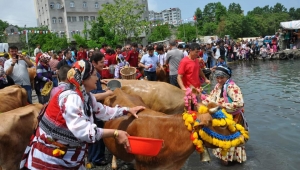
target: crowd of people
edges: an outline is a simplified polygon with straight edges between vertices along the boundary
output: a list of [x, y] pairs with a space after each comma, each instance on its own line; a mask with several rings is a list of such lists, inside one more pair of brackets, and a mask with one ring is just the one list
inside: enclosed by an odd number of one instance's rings
[[[120, 78], [120, 69], [127, 66], [143, 69], [144, 75], [148, 81], [157, 81], [156, 68], [166, 69], [169, 75], [169, 83], [183, 90], [190, 88], [200, 89], [203, 83], [210, 83], [209, 72], [215, 72], [215, 77], [218, 83], [214, 90], [207, 97], [202, 103], [217, 102], [220, 107], [227, 109], [229, 113], [234, 113], [237, 122], [245, 122], [242, 110], [244, 103], [241, 91], [231, 79], [232, 71], [227, 67], [225, 59], [229, 53], [226, 39], [208, 44], [192, 43], [184, 46], [173, 40], [169, 42], [168, 46], [161, 44], [148, 45], [147, 47], [133, 43], [123, 47], [119, 45], [114, 49], [105, 44], [99, 49], [88, 50], [80, 45], [77, 52], [76, 48], [66, 49], [55, 53], [51, 51], [43, 53], [38, 44], [35, 50], [36, 60], [36, 76], [34, 82], [34, 88], [38, 97], [39, 103], [48, 105], [40, 121], [34, 137], [25, 153], [26, 156], [20, 167], [31, 169], [43, 169], [47, 165], [63, 169], [78, 168], [82, 166], [82, 161], [86, 149], [88, 149], [88, 161], [96, 165], [105, 165], [109, 162], [105, 159], [105, 146], [101, 138], [108, 137], [115, 137], [118, 142], [128, 149], [130, 148], [126, 132], [112, 129], [103, 129], [103, 122], [130, 113], [137, 117], [136, 112], [145, 108], [140, 106], [130, 108], [118, 106], [114, 108], [107, 107], [98, 102], [113, 94], [111, 90], [102, 88], [101, 84], [108, 82], [103, 79]], [[28, 92], [28, 103], [32, 103], [32, 89], [27, 68], [35, 66], [30, 59], [18, 51], [18, 47], [12, 46], [9, 49], [10, 58], [0, 58], [0, 74], [3, 87], [12, 84], [19, 84]], [[246, 160], [244, 147], [237, 149], [233, 148], [227, 157], [222, 157], [215, 152], [217, 156], [225, 162], [235, 160], [241, 162]], [[41, 92], [47, 82], [53, 83], [53, 88], [50, 94], [42, 96]], [[59, 153], [65, 153], [64, 157], [53, 155], [55, 151]], [[55, 150], [58, 146], [65, 146], [62, 152]], [[114, 72], [109, 71], [111, 66], [115, 67]], [[223, 97], [223, 91], [228, 92]], [[62, 113], [57, 117], [58, 113]]]

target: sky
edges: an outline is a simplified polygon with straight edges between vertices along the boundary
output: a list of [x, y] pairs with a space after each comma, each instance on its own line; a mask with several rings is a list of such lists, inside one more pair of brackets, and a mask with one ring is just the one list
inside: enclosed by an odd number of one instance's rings
[[[27, 26], [28, 27], [33, 27], [37, 26], [37, 21], [34, 6], [34, 0], [0, 0], [0, 15], [0, 19], [8, 22], [13, 25], [17, 25], [21, 27]], [[192, 18], [195, 11], [198, 6], [202, 11], [205, 5], [212, 2], [217, 2], [219, 1], [203, 0], [148, 0], [149, 10], [153, 10], [159, 12], [165, 9], [171, 8], [175, 8], [177, 7], [181, 9], [181, 13], [182, 19], [187, 19]], [[267, 5], [274, 6], [277, 2], [283, 5], [289, 10], [291, 7], [300, 8], [300, 0], [219, 0], [227, 9], [230, 3], [239, 3], [245, 12], [245, 14], [249, 11], [258, 6], [263, 7]]]

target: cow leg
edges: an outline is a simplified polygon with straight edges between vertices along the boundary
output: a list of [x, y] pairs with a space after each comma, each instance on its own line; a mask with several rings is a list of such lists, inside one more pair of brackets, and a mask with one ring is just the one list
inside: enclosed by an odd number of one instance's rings
[[116, 156], [113, 155], [112, 160], [112, 170], [117, 170], [117, 161]]

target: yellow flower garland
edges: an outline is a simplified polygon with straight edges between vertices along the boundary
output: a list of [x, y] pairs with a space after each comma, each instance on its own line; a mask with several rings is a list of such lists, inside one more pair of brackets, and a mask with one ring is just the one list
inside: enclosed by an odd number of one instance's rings
[[[245, 144], [245, 139], [249, 140], [249, 135], [248, 133], [242, 125], [236, 123], [233, 119], [232, 115], [228, 113], [227, 113], [225, 109], [222, 109], [222, 113], [226, 116], [222, 119], [213, 119], [212, 122], [212, 126], [214, 127], [223, 126], [227, 126], [230, 132], [240, 132], [241, 134], [240, 136], [232, 140], [221, 140], [213, 137], [207, 133], [202, 129], [199, 130], [199, 134], [201, 138], [201, 139], [222, 149], [221, 153], [222, 155], [226, 155], [228, 151], [231, 147], [235, 147], [241, 144]], [[199, 138], [198, 133], [194, 131], [194, 127], [200, 124], [197, 120], [196, 122], [197, 117], [197, 113], [195, 112], [189, 112], [185, 111], [182, 115], [183, 115], [183, 119], [188, 130], [191, 131], [191, 139], [193, 143], [196, 147], [196, 150], [200, 153], [204, 152], [203, 151], [203, 143]], [[201, 105], [198, 110], [198, 114], [203, 114], [208, 113], [208, 108], [205, 106]]]

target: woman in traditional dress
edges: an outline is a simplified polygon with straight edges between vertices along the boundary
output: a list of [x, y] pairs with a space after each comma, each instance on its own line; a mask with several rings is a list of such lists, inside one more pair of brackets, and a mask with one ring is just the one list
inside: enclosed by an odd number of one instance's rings
[[94, 123], [94, 119], [98, 119], [106, 121], [125, 115], [129, 113], [137, 118], [136, 112], [145, 108], [140, 106], [131, 108], [116, 106], [113, 108], [98, 103], [95, 98], [90, 92], [95, 89], [98, 78], [96, 75], [96, 71], [91, 63], [87, 61], [81, 60], [76, 62], [68, 73], [67, 77], [70, 84], [69, 90], [61, 90], [54, 95], [50, 101], [44, 112], [41, 112], [40, 120], [34, 136], [30, 144], [26, 150], [21, 165], [21, 169], [39, 170], [43, 169], [52, 170], [85, 169], [83, 165], [88, 143], [93, 143], [96, 141], [106, 137], [114, 137], [118, 143], [122, 144], [126, 150], [130, 149], [127, 132], [114, 129], [106, 129], [98, 128]]
[[[224, 108], [229, 113], [233, 115], [234, 121], [242, 125], [247, 129], [247, 124], [244, 118], [243, 112], [244, 102], [242, 93], [239, 87], [235, 84], [231, 78], [231, 69], [227, 67], [222, 66], [218, 66], [215, 72], [215, 76], [217, 81], [217, 85], [215, 87], [202, 103], [207, 106], [209, 102], [214, 102], [218, 104], [220, 108]], [[223, 164], [227, 165], [229, 161], [236, 161], [240, 163], [246, 161], [246, 157], [245, 146], [239, 147], [231, 147], [225, 156], [221, 156], [221, 149], [219, 148], [213, 150], [213, 154], [220, 159], [221, 159]]]

